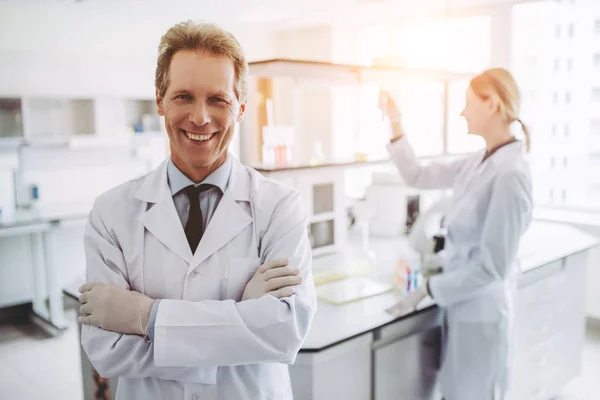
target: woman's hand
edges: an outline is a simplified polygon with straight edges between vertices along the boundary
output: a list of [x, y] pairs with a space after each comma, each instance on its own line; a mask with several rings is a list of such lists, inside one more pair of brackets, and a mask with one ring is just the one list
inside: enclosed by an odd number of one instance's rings
[[392, 306], [384, 310], [395, 317], [400, 317], [405, 315], [415, 310], [417, 306], [424, 298], [428, 296], [426, 285], [426, 281], [422, 286], [410, 292], [402, 297]]
[[389, 117], [391, 123], [392, 133], [391, 141], [393, 142], [403, 137], [404, 133], [401, 126], [401, 114], [392, 97], [387, 91], [381, 90], [379, 96], [379, 107], [383, 113]]
[[401, 119], [401, 114], [392, 97], [387, 91], [381, 89], [379, 96], [379, 107], [389, 118], [392, 123], [400, 123]]

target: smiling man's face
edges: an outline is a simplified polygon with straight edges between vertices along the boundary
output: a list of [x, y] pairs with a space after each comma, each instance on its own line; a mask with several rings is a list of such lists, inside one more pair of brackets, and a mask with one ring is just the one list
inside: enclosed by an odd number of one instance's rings
[[224, 56], [216, 56], [209, 53], [191, 50], [179, 50], [172, 58], [169, 74], [169, 84], [163, 98], [157, 94], [158, 113], [165, 118], [165, 123], [170, 142], [171, 157], [175, 165], [194, 182], [199, 182], [222, 164], [227, 158], [228, 147], [233, 135], [236, 122], [241, 121], [245, 108], [245, 103], [240, 104], [235, 92], [235, 70], [232, 60]]

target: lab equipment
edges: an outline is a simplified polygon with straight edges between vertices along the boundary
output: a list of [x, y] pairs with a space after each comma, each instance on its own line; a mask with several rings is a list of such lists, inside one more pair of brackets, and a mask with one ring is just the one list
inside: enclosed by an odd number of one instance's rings
[[420, 256], [420, 270], [425, 278], [442, 272], [443, 252], [445, 241], [445, 229], [443, 225], [444, 217], [451, 203], [451, 198], [447, 197], [439, 200], [435, 203], [425, 212], [420, 214], [415, 221], [413, 228], [408, 236], [410, 247], [416, 251]]
[[313, 153], [310, 162], [311, 165], [317, 165], [321, 164], [326, 161], [325, 160], [325, 156], [322, 147], [322, 142], [320, 141], [315, 141], [313, 145]]
[[370, 209], [367, 203], [363, 201], [359, 201], [353, 205], [353, 213], [356, 219], [355, 228], [358, 232], [360, 236], [360, 246], [354, 246], [349, 249], [349, 270], [350, 275], [363, 274], [369, 273], [375, 265], [376, 261], [376, 257], [375, 252], [371, 249], [369, 236], [370, 230], [369, 221], [372, 216], [372, 209]]
[[393, 289], [391, 285], [375, 281], [366, 277], [358, 276], [324, 284], [317, 286], [316, 290], [318, 299], [337, 305], [343, 304], [388, 292]]
[[295, 131], [293, 126], [276, 125], [274, 120], [273, 99], [267, 99], [266, 103], [267, 125], [262, 127], [262, 137], [263, 141], [262, 150], [262, 163], [268, 165], [285, 165], [293, 162], [293, 151], [295, 140]]
[[409, 232], [419, 212], [420, 194], [415, 190], [408, 187], [396, 171], [382, 172], [373, 172], [372, 179], [372, 184], [367, 188], [366, 197], [367, 203], [373, 214], [370, 220], [370, 233], [376, 237], [397, 237]]

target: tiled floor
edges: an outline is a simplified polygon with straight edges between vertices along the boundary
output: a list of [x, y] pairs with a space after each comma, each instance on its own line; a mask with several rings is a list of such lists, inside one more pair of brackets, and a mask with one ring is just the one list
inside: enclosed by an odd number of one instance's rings
[[568, 384], [563, 391], [563, 395], [554, 400], [600, 400], [600, 329], [596, 328], [587, 330], [586, 337], [586, 342], [583, 355], [582, 372], [580, 376]]
[[25, 321], [18, 323], [0, 325], [0, 400], [31, 400], [35, 399], [56, 400], [83, 400], [83, 391], [81, 381], [78, 336], [76, 321], [76, 314], [74, 310], [68, 310], [68, 316], [71, 323], [68, 330], [58, 337], [49, 337], [40, 328]]
[[[75, 310], [68, 310], [68, 316], [72, 325], [65, 333], [58, 337], [50, 338], [28, 322], [8, 324], [0, 324], [0, 400], [31, 400], [35, 399], [54, 400], [79, 400], [83, 398], [82, 391], [78, 339]], [[553, 400], [600, 400], [600, 330], [588, 330], [581, 375], [566, 387], [562, 396]]]

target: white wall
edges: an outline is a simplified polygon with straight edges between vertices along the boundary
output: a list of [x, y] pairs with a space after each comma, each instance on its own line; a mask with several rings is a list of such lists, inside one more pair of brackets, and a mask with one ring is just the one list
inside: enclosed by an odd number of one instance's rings
[[[0, 97], [41, 97], [62, 98], [75, 97], [93, 99], [96, 113], [95, 130], [102, 135], [112, 132], [123, 132], [125, 115], [116, 115], [123, 110], [123, 98], [153, 98], [157, 47], [161, 35], [174, 23], [191, 16], [174, 15], [166, 10], [164, 15], [146, 15], [139, 1], [135, 7], [119, 7], [119, 12], [92, 10], [83, 3], [82, 7], [65, 7], [59, 2], [51, 2], [50, 7], [31, 6], [0, 5]], [[126, 148], [117, 149], [109, 147], [71, 151], [65, 148], [49, 152], [45, 149], [29, 149], [24, 180], [39, 185], [40, 193], [39, 207], [54, 207], [61, 204], [78, 203], [90, 204], [96, 195], [144, 171], [149, 166], [144, 160], [136, 160], [128, 154]], [[0, 307], [28, 301], [32, 297], [31, 252], [29, 240], [25, 237], [0, 239]], [[80, 276], [85, 269], [81, 228], [69, 228], [59, 233], [56, 263], [60, 266], [60, 282], [66, 284]], [[251, 32], [239, 28], [235, 33], [245, 49], [249, 60], [274, 57], [274, 39], [271, 34], [257, 29]], [[0, 183], [0, 192], [10, 189]], [[39, 131], [35, 124], [31, 128]]]
[[[49, 7], [31, 7], [0, 5], [0, 96], [42, 95], [47, 96], [88, 96], [105, 95], [143, 97], [153, 98], [157, 47], [161, 36], [173, 24], [191, 16], [169, 14], [167, 9], [164, 15], [145, 14], [143, 8], [139, 8], [139, 14], [133, 15], [125, 9], [123, 13], [116, 13], [107, 7], [102, 11], [61, 6], [59, 2]], [[249, 60], [272, 57], [274, 53], [274, 37], [269, 31], [257, 29], [236, 28], [233, 32], [242, 44]]]

